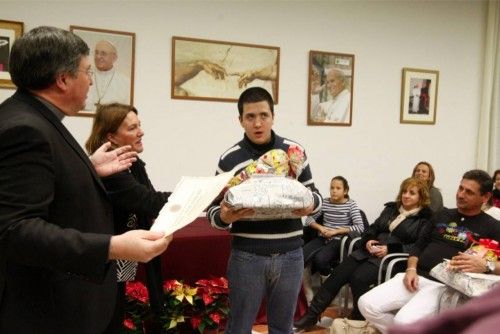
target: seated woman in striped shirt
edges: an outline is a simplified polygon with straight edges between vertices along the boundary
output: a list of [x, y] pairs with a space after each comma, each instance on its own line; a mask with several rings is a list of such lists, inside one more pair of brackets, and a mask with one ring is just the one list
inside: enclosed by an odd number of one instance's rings
[[341, 176], [336, 176], [331, 180], [330, 187], [330, 198], [325, 198], [321, 209], [315, 215], [307, 217], [305, 223], [309, 227], [318, 231], [318, 236], [313, 239], [306, 244], [303, 249], [304, 253], [304, 263], [306, 267], [310, 264], [312, 273], [318, 271], [321, 275], [325, 276], [329, 275], [333, 265], [339, 261], [341, 238], [342, 236], [351, 232], [356, 232], [360, 234], [364, 231], [364, 226], [360, 211], [355, 201], [349, 198], [349, 186], [347, 180]]

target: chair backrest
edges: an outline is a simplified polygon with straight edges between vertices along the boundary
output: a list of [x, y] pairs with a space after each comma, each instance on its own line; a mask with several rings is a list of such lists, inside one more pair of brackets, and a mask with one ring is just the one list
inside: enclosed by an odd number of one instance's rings
[[341, 240], [340, 255], [340, 261], [338, 262], [342, 262], [345, 258], [351, 254], [354, 249], [355, 246], [358, 241], [361, 240], [361, 237], [356, 235], [353, 232], [352, 234], [348, 234], [343, 236]]
[[364, 229], [367, 229], [369, 226], [369, 222], [366, 216], [366, 215], [363, 210], [360, 209], [360, 215], [361, 215], [364, 227]]

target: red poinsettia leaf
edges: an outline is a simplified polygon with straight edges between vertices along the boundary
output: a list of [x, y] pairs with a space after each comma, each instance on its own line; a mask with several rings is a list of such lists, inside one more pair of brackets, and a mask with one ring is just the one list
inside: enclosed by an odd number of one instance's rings
[[197, 281], [196, 284], [196, 285], [203, 286], [207, 286], [208, 284], [208, 280], [204, 279], [201, 279]]
[[205, 305], [207, 305], [211, 304], [214, 300], [214, 298], [209, 294], [203, 294], [202, 298]]
[[170, 291], [174, 290], [180, 286], [182, 285], [179, 281], [175, 280], [168, 280], [163, 283], [163, 287], [164, 291]]
[[133, 321], [131, 321], [133, 320], [128, 318], [124, 320], [123, 325], [127, 328], [131, 330], [135, 330], [136, 328], [136, 326], [135, 326]]
[[126, 285], [126, 295], [131, 298], [139, 301], [143, 303], [148, 303], [149, 297], [147, 288], [140, 282], [127, 282]]
[[201, 318], [197, 316], [192, 316], [190, 320], [191, 325], [193, 329], [194, 329], [198, 328], [201, 323]]
[[228, 280], [223, 277], [219, 277], [221, 278], [215, 278], [211, 281], [212, 283], [210, 284], [214, 287], [226, 289], [228, 288]]
[[214, 313], [209, 314], [210, 319], [214, 321], [217, 324], [219, 324], [221, 320], [221, 318], [220, 314], [214, 312]]
[[215, 287], [211, 289], [211, 293], [220, 294], [225, 292], [225, 289], [221, 288], [220, 288]]

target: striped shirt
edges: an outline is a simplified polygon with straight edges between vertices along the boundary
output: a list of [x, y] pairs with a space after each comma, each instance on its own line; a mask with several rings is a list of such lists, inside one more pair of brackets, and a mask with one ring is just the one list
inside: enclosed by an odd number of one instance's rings
[[355, 201], [350, 199], [346, 202], [341, 204], [331, 203], [329, 198], [323, 199], [323, 204], [320, 211], [306, 218], [305, 225], [307, 226], [321, 218], [323, 218], [322, 223], [325, 227], [334, 228], [349, 228], [351, 231], [361, 233], [364, 231], [364, 226], [360, 211]]

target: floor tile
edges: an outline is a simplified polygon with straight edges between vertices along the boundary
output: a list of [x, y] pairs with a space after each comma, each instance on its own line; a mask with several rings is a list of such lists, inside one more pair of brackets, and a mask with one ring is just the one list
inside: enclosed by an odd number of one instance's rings
[[[337, 307], [328, 307], [322, 315], [321, 321], [312, 329], [308, 331], [302, 331], [296, 333], [305, 334], [329, 334], [329, 328], [334, 318], [338, 317], [339, 313]], [[268, 330], [267, 325], [255, 325], [253, 328], [252, 334], [267, 334]]]

